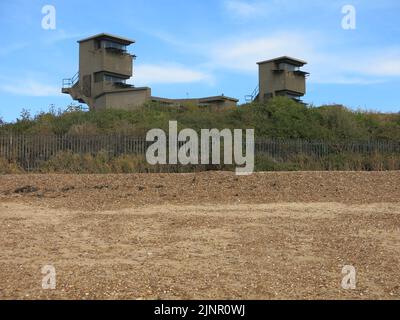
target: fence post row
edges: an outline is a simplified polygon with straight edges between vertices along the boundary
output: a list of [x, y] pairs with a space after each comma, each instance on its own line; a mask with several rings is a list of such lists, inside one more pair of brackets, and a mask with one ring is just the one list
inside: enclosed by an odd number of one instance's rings
[[[34, 170], [38, 168], [41, 163], [48, 160], [60, 152], [70, 152], [78, 154], [88, 154], [95, 155], [101, 152], [107, 153], [109, 157], [116, 157], [127, 154], [144, 155], [149, 144], [143, 137], [124, 135], [98, 135], [94, 136], [80, 135], [23, 135], [10, 134], [6, 135], [0, 135], [0, 157], [10, 162], [15, 162], [26, 170]], [[313, 141], [302, 139], [258, 138], [255, 143], [255, 149], [256, 155], [261, 155], [270, 157], [280, 161], [284, 161], [295, 155], [302, 155], [312, 157], [317, 159], [330, 155], [345, 153], [361, 154], [365, 155], [380, 154], [396, 154], [400, 153], [400, 141], [343, 141], [339, 142], [329, 141]]]

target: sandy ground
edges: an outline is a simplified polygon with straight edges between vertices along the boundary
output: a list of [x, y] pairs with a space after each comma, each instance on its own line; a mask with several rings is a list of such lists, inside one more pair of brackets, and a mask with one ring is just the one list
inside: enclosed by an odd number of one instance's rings
[[[5, 299], [273, 299], [400, 299], [400, 172], [345, 173], [341, 172], [300, 172], [296, 173], [261, 173], [246, 177], [237, 177], [230, 173], [115, 175], [38, 175], [0, 176], [0, 298]], [[357, 271], [357, 287], [354, 291], [341, 289], [343, 265], [353, 265]], [[50, 264], [56, 268], [56, 290], [43, 290], [41, 268]]]

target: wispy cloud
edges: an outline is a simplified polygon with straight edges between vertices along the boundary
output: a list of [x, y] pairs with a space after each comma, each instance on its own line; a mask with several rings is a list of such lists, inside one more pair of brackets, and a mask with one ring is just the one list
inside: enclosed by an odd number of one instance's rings
[[349, 75], [351, 76], [339, 75], [331, 75], [327, 77], [323, 75], [314, 75], [310, 80], [310, 82], [314, 83], [323, 84], [328, 84], [351, 85], [369, 85], [382, 83], [386, 82], [386, 80], [382, 78], [373, 78], [362, 76], [355, 76]]
[[246, 19], [252, 17], [261, 15], [267, 13], [267, 6], [265, 2], [258, 1], [254, 1], [248, 2], [250, 1], [236, 0], [226, 0], [224, 3], [225, 8], [228, 12], [230, 14], [237, 18], [241, 18]]
[[140, 29], [140, 31], [165, 43], [173, 46], [176, 47], [182, 48], [183, 47], [187, 47], [187, 42], [179, 39], [174, 35], [165, 31], [165, 30], [154, 29], [147, 27], [149, 28], [146, 28]]
[[21, 42], [19, 43], [15, 43], [3, 46], [0, 47], [0, 56], [5, 56], [11, 54], [15, 52], [26, 48], [30, 44], [27, 42]]
[[397, 54], [381, 52], [381, 54], [376, 56], [370, 57], [366, 62], [362, 64], [361, 68], [359, 68], [361, 72], [368, 75], [386, 77], [400, 77], [400, 48]]
[[144, 65], [138, 65], [135, 69], [135, 82], [148, 85], [149, 84], [168, 84], [185, 83], [202, 82], [211, 83], [213, 82], [213, 78], [210, 74], [200, 71], [189, 68], [182, 65], [172, 64], [146, 64]]
[[36, 80], [30, 79], [25, 79], [20, 82], [15, 81], [9, 84], [0, 84], [0, 91], [11, 94], [16, 95], [38, 97], [61, 96], [60, 88], [55, 86], [43, 83]]
[[257, 72], [256, 62], [285, 55], [291, 56], [305, 60], [310, 63], [304, 68], [311, 72], [309, 82], [332, 84], [373, 84], [388, 81], [393, 77], [400, 77], [400, 48], [354, 48], [347, 50], [335, 50], [331, 48], [328, 40], [318, 33], [281, 32], [265, 37], [255, 37], [241, 36], [211, 45], [212, 49], [207, 51], [207, 67], [212, 70], [224, 69], [248, 74]]
[[[76, 39], [83, 38], [85, 34], [75, 33], [70, 33], [63, 30], [60, 30], [55, 32], [49, 32], [45, 33], [45, 37], [40, 40], [40, 42], [45, 45], [52, 45], [58, 43], [58, 42], [72, 39]], [[29, 47], [30, 43], [26, 41], [27, 42], [18, 42], [6, 45], [0, 47], [0, 56], [6, 56], [14, 53], [18, 51], [24, 50]]]
[[62, 29], [61, 29], [54, 31], [45, 33], [45, 37], [42, 39], [42, 43], [46, 45], [52, 45], [61, 41], [65, 41], [67, 40], [84, 38], [87, 35], [83, 33], [79, 33], [69, 32]]
[[317, 83], [356, 84], [375, 84], [389, 81], [393, 78], [400, 77], [400, 48], [383, 47], [378, 49], [374, 48], [355, 48], [354, 49], [328, 53], [320, 48], [311, 58], [310, 69], [312, 73], [310, 80]]
[[312, 45], [304, 35], [295, 33], [279, 33], [269, 36], [252, 38], [245, 36], [232, 38], [220, 43], [216, 43], [209, 51], [209, 64], [211, 66], [245, 72], [254, 72], [257, 67], [256, 62], [285, 55], [289, 55], [305, 59], [313, 55]]

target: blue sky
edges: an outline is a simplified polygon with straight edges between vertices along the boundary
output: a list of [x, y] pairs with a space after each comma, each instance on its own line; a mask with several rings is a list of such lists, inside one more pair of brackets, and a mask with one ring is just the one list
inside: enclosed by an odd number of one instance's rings
[[[111, 33], [135, 39], [136, 43], [129, 50], [138, 56], [135, 65], [135, 75], [132, 81], [136, 86], [147, 85], [151, 87], [153, 95], [173, 98], [209, 96], [223, 93], [243, 100], [245, 95], [250, 94], [257, 85], [257, 61], [284, 55], [293, 56], [310, 62], [304, 69], [311, 72], [304, 101], [318, 105], [326, 103], [342, 103], [354, 109], [358, 108], [386, 112], [400, 112], [400, 100], [398, 94], [400, 87], [400, 2], [396, 0], [362, 0], [354, 1], [298, 0], [150, 0], [112, 1], [72, 0], [64, 1], [0, 0], [0, 28], [2, 32], [2, 44], [0, 48], [0, 117], [7, 121], [15, 120], [23, 108], [28, 109], [33, 113], [48, 109], [51, 104], [64, 110], [72, 101], [69, 96], [60, 94], [61, 79], [73, 76], [78, 68], [78, 47], [76, 40], [102, 32]], [[42, 8], [46, 5], [53, 5], [56, 10], [56, 30], [46, 30], [42, 29]], [[342, 29], [343, 5], [352, 5], [356, 10], [356, 30]]]

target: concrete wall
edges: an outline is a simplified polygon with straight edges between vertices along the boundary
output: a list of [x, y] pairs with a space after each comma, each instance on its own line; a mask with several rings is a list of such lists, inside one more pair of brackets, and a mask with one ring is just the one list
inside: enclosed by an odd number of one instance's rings
[[93, 90], [94, 94], [93, 93], [94, 98], [96, 98], [100, 95], [106, 92], [117, 91], [122, 90], [120, 89], [118, 90], [118, 89], [113, 83], [102, 80], [103, 81], [98, 82], [94, 82], [93, 86]]
[[100, 66], [102, 66], [102, 70], [97, 71], [104, 71], [112, 73], [115, 73], [123, 75], [127, 77], [131, 77], [133, 73], [133, 57], [129, 54], [118, 54], [110, 52], [105, 49], [99, 49], [99, 53], [102, 57], [102, 61], [100, 62]]
[[261, 64], [259, 66], [259, 100], [264, 101], [270, 97], [275, 96], [277, 91], [290, 90], [299, 93], [299, 95], [304, 95], [306, 91], [306, 84], [305, 77], [292, 71], [288, 71], [284, 70], [279, 72], [273, 72], [278, 68], [274, 61], [269, 63]]
[[223, 109], [232, 109], [237, 107], [237, 102], [230, 100], [223, 100], [225, 101], [209, 102], [204, 102], [212, 109], [210, 110], [217, 111]]
[[223, 109], [231, 109], [237, 107], [237, 102], [229, 99], [225, 99], [221, 98], [222, 99], [209, 100], [209, 98], [204, 98], [182, 99], [177, 99], [157, 98], [152, 97], [152, 101], [159, 102], [168, 105], [197, 105], [207, 107], [215, 111]]
[[129, 54], [117, 54], [109, 51], [104, 48], [96, 49], [95, 46], [95, 40], [91, 40], [84, 42], [80, 43], [79, 64], [79, 70], [82, 75], [91, 74], [102, 71], [124, 75], [128, 78], [132, 76], [133, 68], [132, 69], [133, 61], [133, 57]]
[[300, 75], [293, 72], [288, 72], [286, 73], [285, 84], [285, 85], [288, 91], [289, 90], [302, 93], [302, 94], [306, 94], [305, 77], [302, 75]]
[[95, 101], [96, 110], [103, 110], [113, 108], [117, 109], [132, 110], [141, 106], [151, 99], [151, 88], [135, 88], [133, 89], [126, 90], [120, 91], [115, 91], [106, 93], [97, 98]]
[[117, 74], [128, 78], [132, 76], [133, 68], [133, 59], [131, 55], [127, 54], [118, 54], [110, 52], [104, 48], [96, 48], [94, 39], [89, 41], [81, 42], [79, 48], [79, 83], [81, 98], [93, 109], [100, 109], [104, 105], [96, 106], [97, 97], [106, 91], [111, 91], [115, 89], [113, 85], [105, 82], [95, 82], [95, 73], [100, 72], [105, 72]]
[[93, 73], [92, 60], [94, 57], [94, 45], [93, 41], [86, 41], [88, 42], [84, 42], [80, 43], [79, 48], [79, 61], [80, 83], [83, 83], [83, 77], [86, 75], [90, 75]]
[[[273, 78], [273, 74], [272, 69], [273, 71], [275, 63], [268, 63], [264, 64], [260, 64], [259, 67], [259, 99], [260, 101], [264, 101], [267, 96], [275, 91], [275, 87], [277, 84], [274, 85]], [[283, 86], [283, 81], [282, 84]]]

